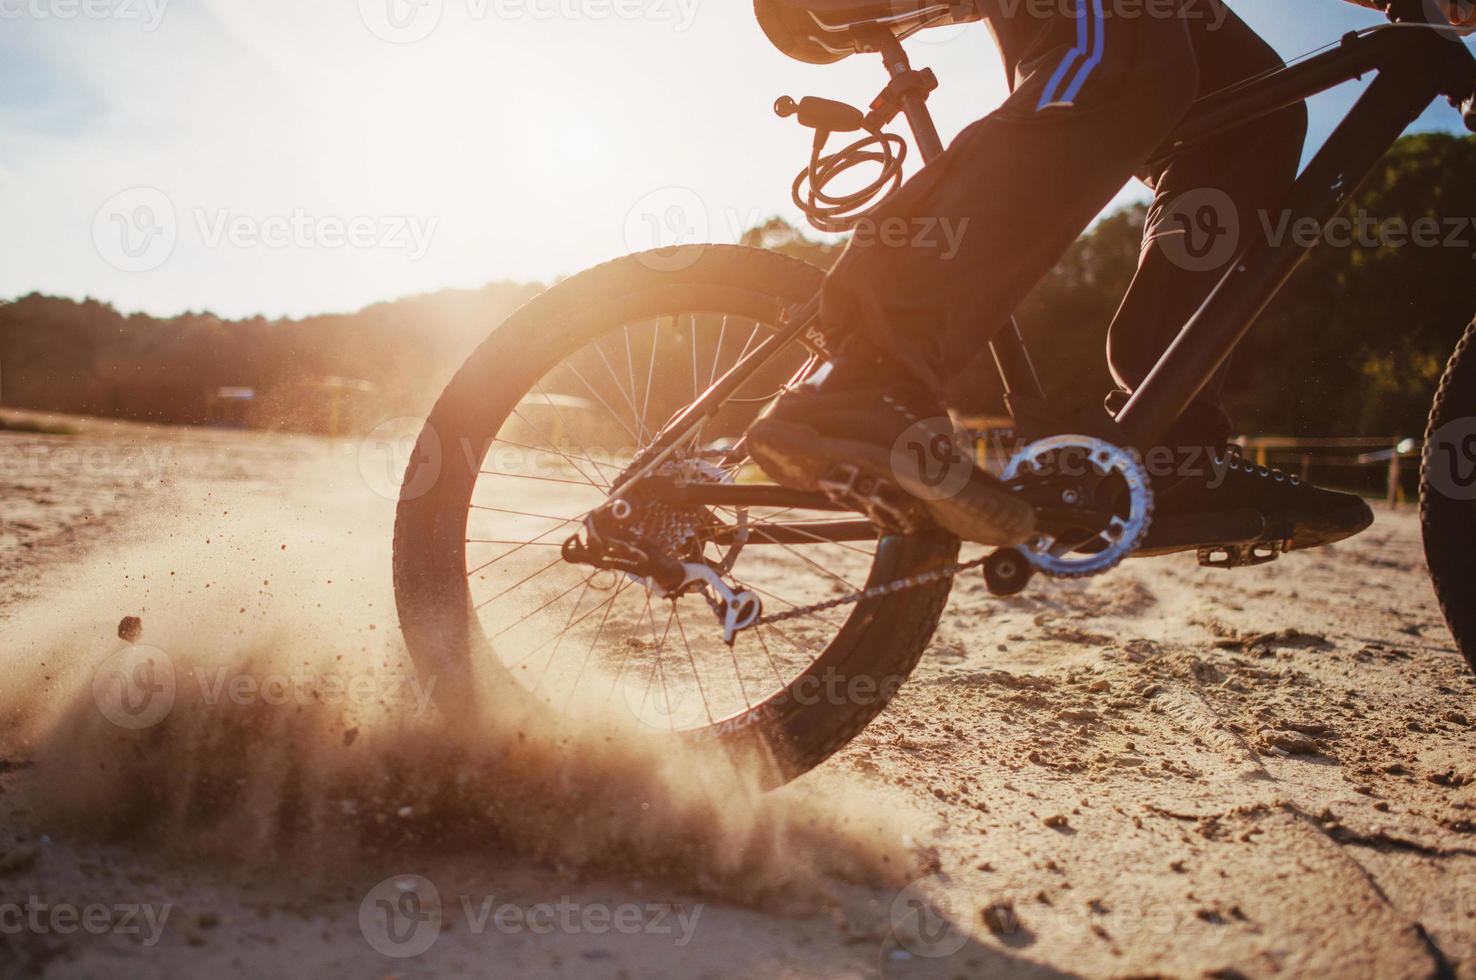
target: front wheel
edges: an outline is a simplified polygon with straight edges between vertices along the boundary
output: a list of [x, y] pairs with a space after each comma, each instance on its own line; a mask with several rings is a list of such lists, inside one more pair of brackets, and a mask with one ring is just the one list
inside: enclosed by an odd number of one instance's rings
[[[395, 529], [394, 576], [398, 612], [410, 653], [448, 714], [474, 714], [494, 699], [513, 698], [534, 710], [587, 717], [602, 711], [627, 712], [662, 736], [708, 739], [773, 761], [771, 780], [789, 779], [819, 763], [863, 730], [910, 673], [935, 629], [952, 583], [946, 578], [893, 594], [749, 628], [729, 647], [703, 594], [663, 598], [641, 579], [568, 562], [559, 548], [664, 423], [779, 326], [782, 311], [815, 295], [824, 273], [805, 263], [764, 250], [704, 245], [681, 254], [651, 253], [616, 260], [565, 281], [524, 306], [493, 332], [454, 377], [425, 423], [402, 488]], [[767, 613], [800, 609], [955, 561], [959, 542], [947, 534], [891, 535], [865, 542], [827, 540], [824, 523], [855, 515], [776, 508], [705, 508], [652, 503], [634, 515], [644, 538], [722, 568], [731, 582], [762, 597]], [[796, 342], [763, 366], [663, 465], [677, 480], [752, 483], [763, 476], [735, 446], [748, 424], [817, 353]]]
[[1425, 435], [1421, 469], [1420, 508], [1424, 546], [1437, 597], [1455, 639], [1468, 662], [1476, 671], [1476, 321], [1466, 329], [1449, 361], [1436, 393]]

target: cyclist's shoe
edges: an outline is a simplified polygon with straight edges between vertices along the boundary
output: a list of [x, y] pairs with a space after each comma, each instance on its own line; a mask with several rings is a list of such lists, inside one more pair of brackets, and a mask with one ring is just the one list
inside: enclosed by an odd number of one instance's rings
[[839, 363], [822, 381], [793, 388], [747, 430], [746, 449], [769, 477], [785, 487], [803, 491], [822, 491], [844, 505], [868, 514], [880, 527], [911, 532], [936, 524], [966, 540], [992, 545], [1012, 545], [1026, 540], [1034, 529], [1034, 510], [997, 480], [972, 464], [967, 451], [956, 444], [946, 410], [936, 396], [908, 384], [879, 378], [879, 371], [852, 371]]
[[[1373, 523], [1373, 514], [1366, 501], [1355, 495], [1322, 489], [1275, 469], [1257, 466], [1241, 457], [1237, 447], [1229, 447], [1212, 456], [1207, 474], [1183, 478], [1159, 491], [1155, 500], [1154, 526], [1142, 551], [1153, 552], [1228, 543], [1209, 529], [1244, 527], [1246, 516], [1260, 515], [1259, 542], [1280, 546], [1282, 552], [1327, 545], [1361, 532]], [[1198, 541], [1184, 540], [1175, 548], [1164, 548], [1171, 529], [1199, 528]]]

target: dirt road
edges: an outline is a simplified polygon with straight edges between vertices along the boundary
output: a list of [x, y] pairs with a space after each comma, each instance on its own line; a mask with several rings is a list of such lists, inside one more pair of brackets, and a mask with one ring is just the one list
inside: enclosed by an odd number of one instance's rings
[[[1369, 533], [1341, 547], [1227, 575], [1176, 557], [1136, 562], [1087, 583], [1038, 583], [1016, 599], [990, 600], [978, 578], [959, 582], [942, 630], [895, 704], [851, 746], [798, 784], [764, 797], [709, 772], [653, 773], [613, 748], [570, 767], [554, 746], [498, 745], [492, 771], [468, 763], [468, 747], [437, 744], [434, 712], [408, 670], [387, 581], [393, 479], [355, 442], [77, 422], [76, 436], [0, 435], [0, 976], [284, 976], [939, 977], [1009, 975], [1476, 976], [1476, 686], [1449, 638], [1429, 590], [1412, 513], [1383, 514]], [[174, 667], [167, 720], [120, 712], [99, 679], [145, 647]], [[117, 636], [122, 617], [139, 616], [143, 633], [131, 647]], [[402, 914], [405, 929], [386, 931], [386, 908]]]

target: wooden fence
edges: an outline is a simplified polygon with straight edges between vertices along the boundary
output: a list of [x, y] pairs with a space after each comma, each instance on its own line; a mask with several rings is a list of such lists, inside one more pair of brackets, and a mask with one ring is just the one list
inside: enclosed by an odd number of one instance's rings
[[1236, 440], [1242, 447], [1247, 457], [1264, 466], [1275, 466], [1309, 480], [1313, 468], [1342, 467], [1357, 468], [1380, 467], [1385, 471], [1385, 497], [1387, 505], [1392, 509], [1405, 499], [1403, 484], [1406, 472], [1417, 471], [1422, 448], [1421, 440], [1396, 437], [1313, 437], [1243, 436]]

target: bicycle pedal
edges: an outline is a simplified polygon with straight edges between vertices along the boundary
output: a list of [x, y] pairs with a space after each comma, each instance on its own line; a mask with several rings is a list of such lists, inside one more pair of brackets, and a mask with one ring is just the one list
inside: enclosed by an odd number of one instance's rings
[[1252, 566], [1263, 565], [1277, 560], [1283, 552], [1284, 541], [1263, 541], [1253, 543], [1202, 547], [1198, 549], [1198, 564], [1203, 567], [1228, 569]]
[[820, 488], [835, 504], [866, 515], [870, 521], [881, 529], [903, 533], [918, 533], [932, 524], [926, 512], [917, 501], [894, 483], [868, 474], [849, 464], [837, 464], [829, 469], [819, 481]]

